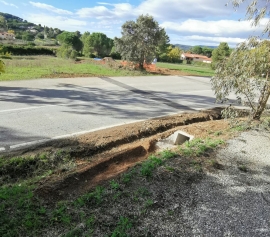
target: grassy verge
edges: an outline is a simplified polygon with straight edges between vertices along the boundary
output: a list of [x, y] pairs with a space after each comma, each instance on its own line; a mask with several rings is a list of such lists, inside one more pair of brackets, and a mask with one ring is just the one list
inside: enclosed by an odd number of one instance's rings
[[211, 69], [209, 64], [204, 64], [206, 65], [201, 64], [199, 65], [193, 64], [195, 65], [181, 64], [161, 63], [157, 63], [157, 66], [162, 68], [166, 68], [175, 70], [179, 70], [191, 74], [189, 75], [206, 76], [213, 76], [214, 74], [214, 70]]
[[1, 74], [0, 81], [15, 80], [33, 79], [40, 78], [49, 78], [85, 76], [132, 76], [151, 75], [150, 73], [132, 70], [128, 70], [120, 68], [111, 68], [106, 65], [101, 65], [91, 59], [86, 59], [80, 62], [76, 62], [60, 58], [47, 56], [14, 56], [11, 60], [5, 59], [4, 60], [6, 67], [5, 73]]
[[[6, 237], [17, 236], [107, 236], [115, 237], [126, 236], [132, 236], [139, 231], [138, 235], [142, 236], [145, 231], [138, 228], [148, 217], [155, 204], [156, 188], [152, 190], [152, 186], [160, 177], [160, 171], [164, 171], [166, 175], [174, 173], [178, 175], [188, 172], [202, 174], [202, 165], [205, 160], [203, 155], [224, 142], [220, 140], [208, 139], [205, 140], [197, 139], [192, 142], [187, 142], [174, 152], [167, 150], [150, 156], [147, 160], [136, 166], [116, 179], [109, 182], [103, 186], [99, 186], [90, 192], [71, 200], [61, 201], [53, 205], [45, 203], [34, 195], [34, 191], [40, 178], [45, 177], [45, 173], [49, 171], [54, 172], [54, 169], [59, 169], [59, 163], [63, 163], [70, 162], [71, 158], [68, 154], [62, 151], [58, 151], [53, 154], [49, 154], [45, 153], [23, 159], [20, 157], [16, 157], [9, 159], [1, 158], [0, 168], [5, 177], [0, 188], [0, 236]], [[181, 171], [179, 167], [172, 164], [181, 158], [181, 165], [186, 164]], [[165, 209], [167, 215], [172, 216], [174, 211]], [[23, 175], [25, 173], [29, 174], [27, 176]]]

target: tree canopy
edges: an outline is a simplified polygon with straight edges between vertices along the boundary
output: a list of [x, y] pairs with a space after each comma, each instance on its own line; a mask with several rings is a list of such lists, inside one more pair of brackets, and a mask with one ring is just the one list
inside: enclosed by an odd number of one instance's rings
[[213, 50], [212, 55], [212, 67], [215, 68], [218, 62], [219, 62], [227, 57], [229, 57], [230, 53], [230, 49], [227, 43], [225, 42], [221, 42], [217, 48]]
[[261, 41], [253, 39], [253, 47], [250, 47], [250, 42], [245, 42], [240, 45], [241, 50], [237, 50], [233, 51], [229, 58], [219, 63], [215, 75], [211, 80], [213, 88], [219, 101], [223, 101], [226, 100], [230, 93], [235, 93], [238, 99], [238, 102], [251, 108], [253, 119], [260, 119], [270, 95], [270, 85], [269, 81], [270, 75], [270, 41]]
[[69, 32], [65, 31], [63, 32], [57, 36], [57, 40], [61, 43], [60, 44], [65, 46], [66, 47], [68, 46], [73, 48], [75, 50], [79, 52], [82, 49], [83, 45], [80, 39], [76, 33], [72, 32]]
[[[211, 80], [212, 88], [214, 89], [217, 99], [222, 101], [226, 100], [230, 93], [235, 93], [237, 96], [238, 102], [244, 105], [248, 105], [251, 109], [251, 114], [253, 119], [259, 120], [266, 107], [270, 94], [270, 44], [269, 40], [263, 40], [258, 38], [260, 37], [253, 36], [244, 42], [238, 45], [229, 57], [222, 59], [217, 63], [215, 75]], [[246, 19], [251, 21], [253, 26], [257, 26], [260, 21], [261, 20], [270, 13], [270, 0], [253, 0], [248, 6], [246, 12]], [[239, 7], [246, 0], [230, 0], [235, 7]], [[269, 19], [262, 33], [268, 33], [268, 38], [270, 35], [270, 21]]]
[[160, 27], [157, 21], [155, 21], [153, 17], [148, 15], [142, 15], [138, 17], [136, 21], [128, 21], [122, 25], [122, 38], [115, 38], [115, 43], [116, 51], [120, 53], [123, 59], [127, 60], [132, 62], [139, 63], [140, 68], [143, 68], [143, 64], [144, 62], [148, 63], [152, 62], [156, 55], [158, 48], [158, 46], [164, 44], [164, 42], [168, 42], [168, 37], [164, 29]]

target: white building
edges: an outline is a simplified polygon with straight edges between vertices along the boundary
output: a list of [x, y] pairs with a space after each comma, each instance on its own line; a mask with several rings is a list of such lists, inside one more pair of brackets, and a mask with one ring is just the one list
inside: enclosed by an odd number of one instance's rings
[[10, 40], [14, 40], [15, 39], [15, 35], [13, 33], [1, 32], [0, 33], [0, 39]]

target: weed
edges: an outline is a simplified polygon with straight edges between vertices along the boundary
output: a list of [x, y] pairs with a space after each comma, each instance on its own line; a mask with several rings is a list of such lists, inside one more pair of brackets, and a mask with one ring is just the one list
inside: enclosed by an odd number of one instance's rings
[[219, 136], [223, 134], [222, 131], [218, 131], [214, 133], [215, 136]]
[[150, 207], [154, 204], [153, 200], [149, 199], [145, 202], [144, 206], [145, 208], [149, 208]]
[[167, 149], [168, 150], [165, 150], [160, 153], [159, 154], [161, 158], [166, 160], [174, 157], [177, 155], [176, 153], [171, 151]]
[[248, 168], [244, 165], [240, 165], [239, 167], [238, 165], [238, 169], [243, 172], [248, 172]]
[[110, 183], [111, 188], [115, 190], [119, 189], [120, 186], [119, 183], [114, 180], [111, 180]]
[[123, 174], [122, 179], [121, 177], [121, 181], [125, 183], [126, 184], [130, 182], [132, 178], [133, 174], [134, 176], [135, 170], [134, 168], [132, 169], [127, 173]]
[[53, 215], [51, 220], [54, 222], [58, 222], [66, 224], [69, 224], [71, 222], [71, 218], [67, 212], [67, 206], [65, 202], [59, 202], [57, 205], [57, 209], [54, 210], [52, 214]]
[[117, 226], [113, 232], [112, 231], [111, 237], [128, 237], [127, 231], [132, 228], [132, 223], [128, 218], [124, 217], [121, 216], [119, 222], [118, 221]]
[[78, 198], [74, 203], [77, 206], [83, 206], [87, 205], [87, 206], [95, 204], [97, 205], [101, 204], [104, 191], [104, 188], [100, 186], [97, 186], [95, 190], [92, 192], [86, 194]]
[[174, 172], [176, 170], [172, 167], [168, 166], [164, 167], [167, 168], [165, 169], [171, 172]]
[[190, 157], [191, 156], [199, 156], [203, 155], [206, 151], [213, 149], [219, 145], [224, 143], [224, 141], [220, 140], [215, 140], [208, 138], [205, 140], [199, 139], [195, 139], [191, 141], [185, 142], [181, 148], [180, 146], [180, 151], [182, 155]]
[[201, 172], [202, 170], [202, 164], [199, 162], [194, 160], [190, 162], [192, 163], [191, 164], [196, 171]]
[[152, 173], [154, 169], [158, 166], [159, 166], [163, 164], [163, 160], [162, 159], [152, 155], [152, 156], [149, 157], [148, 160], [142, 163], [140, 173], [141, 171], [141, 175], [148, 177], [152, 176]]

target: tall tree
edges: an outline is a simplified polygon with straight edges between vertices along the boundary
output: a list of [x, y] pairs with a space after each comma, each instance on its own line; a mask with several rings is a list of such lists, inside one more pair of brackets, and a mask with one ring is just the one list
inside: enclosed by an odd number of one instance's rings
[[137, 63], [139, 63], [140, 68], [143, 68], [144, 61], [148, 63], [152, 62], [152, 60], [156, 57], [157, 49], [160, 43], [166, 41], [168, 38], [164, 29], [159, 26], [158, 22], [154, 20], [152, 16], [146, 15], [142, 15], [137, 18], [136, 22], [134, 21], [128, 21], [122, 25], [122, 38], [115, 38], [115, 43], [116, 49], [121, 55], [123, 59]]
[[212, 53], [212, 67], [215, 68], [218, 63], [219, 62], [230, 55], [230, 49], [227, 43], [226, 42], [222, 42], [218, 47], [219, 48], [214, 49]]
[[195, 46], [191, 48], [191, 52], [195, 54], [202, 54], [203, 52], [203, 50], [201, 46]]
[[[229, 58], [222, 59], [217, 65], [215, 75], [211, 80], [212, 87], [214, 90], [218, 100], [226, 100], [226, 98], [230, 93], [234, 93], [237, 95], [238, 101], [245, 105], [248, 105], [251, 109], [251, 114], [253, 119], [259, 120], [265, 108], [270, 96], [270, 44], [268, 40], [263, 41], [257, 37], [251, 37], [246, 41], [238, 45]], [[257, 26], [262, 18], [270, 14], [270, 0], [253, 0], [248, 6], [246, 13], [247, 19], [251, 21], [253, 26]], [[270, 35], [270, 21], [269, 19], [262, 33], [268, 33], [268, 38]], [[247, 1], [244, 0], [231, 0], [234, 6], [237, 7], [242, 3]]]
[[92, 53], [95, 53], [96, 55], [101, 57], [109, 55], [113, 46], [113, 40], [107, 37], [105, 34], [97, 32], [95, 32], [86, 36], [88, 35], [83, 35], [84, 49], [84, 54], [88, 56]]
[[65, 31], [58, 35], [57, 34], [57, 39], [60, 43], [61, 45], [73, 47], [72, 48], [78, 52], [81, 51], [83, 45], [80, 39], [77, 35], [76, 33], [70, 32]]
[[221, 61], [218, 65], [215, 76], [211, 80], [212, 85], [218, 100], [222, 101], [226, 100], [230, 93], [235, 93], [238, 99], [239, 103], [249, 106], [251, 109], [253, 119], [260, 119], [270, 95], [270, 41], [265, 41], [253, 40], [253, 47], [250, 47], [250, 42], [245, 42], [240, 45], [241, 50], [235, 50], [228, 59]]

